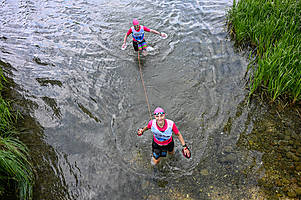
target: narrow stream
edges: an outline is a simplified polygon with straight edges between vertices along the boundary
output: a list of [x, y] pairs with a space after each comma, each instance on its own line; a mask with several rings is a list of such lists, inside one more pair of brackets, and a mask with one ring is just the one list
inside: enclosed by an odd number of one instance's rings
[[[2, 0], [0, 8], [1, 15], [0, 22], [0, 59], [3, 65], [12, 71], [11, 77], [16, 84], [21, 106], [28, 108], [30, 115], [24, 118], [20, 125], [24, 141], [30, 148], [36, 172], [36, 182], [33, 199], [62, 200], [139, 199], [262, 199], [264, 195], [257, 181], [265, 175], [263, 156], [266, 152], [260, 148], [254, 148], [249, 142], [253, 133], [262, 131], [259, 127], [275, 128], [280, 119], [271, 120], [268, 107], [254, 102], [248, 103], [245, 76], [248, 60], [244, 54], [236, 51], [228, 37], [225, 25], [227, 10], [233, 5], [231, 0], [136, 1], [126, 0], [84, 0], [70, 1], [58, 0], [54, 1], [44, 0]], [[149, 130], [141, 138], [136, 135], [137, 129], [145, 126], [149, 119], [149, 115], [139, 72], [137, 56], [132, 47], [131, 36], [127, 41], [128, 45], [126, 51], [121, 50], [124, 35], [130, 27], [133, 18], [137, 18], [142, 25], [169, 34], [165, 40], [154, 34], [146, 33], [146, 40], [153, 49], [142, 60], [143, 77], [152, 111], [159, 105], [166, 110], [167, 118], [174, 120], [182, 133], [192, 152], [192, 158], [188, 160], [181, 155], [181, 144], [175, 139], [176, 156], [165, 158], [156, 170], [150, 163], [152, 134]], [[287, 123], [295, 135], [300, 128], [297, 118], [287, 118]], [[265, 120], [274, 122], [267, 125]]]

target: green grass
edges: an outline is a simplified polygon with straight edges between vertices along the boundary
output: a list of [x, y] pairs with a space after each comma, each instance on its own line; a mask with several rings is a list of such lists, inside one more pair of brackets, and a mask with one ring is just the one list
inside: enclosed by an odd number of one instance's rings
[[272, 102], [279, 98], [287, 100], [294, 104], [301, 100], [301, 22], [301, 1], [297, 0], [240, 0], [233, 2], [233, 7], [228, 13], [228, 22], [230, 33], [235, 40], [237, 45], [246, 46], [251, 46], [256, 56], [255, 60], [249, 64], [249, 69], [252, 68], [253, 72], [250, 78], [250, 96], [258, 91], [262, 91], [269, 96]]
[[32, 179], [33, 175], [32, 171], [31, 166], [27, 159], [28, 154], [27, 153], [28, 151], [25, 145], [15, 138], [9, 136], [4, 138], [0, 137], [0, 147], [1, 145], [0, 152], [0, 182], [3, 184], [13, 181], [16, 188], [19, 192], [19, 198], [23, 200], [24, 199], [32, 199], [32, 183], [33, 185]]
[[[18, 196], [20, 200], [28, 200], [32, 199], [33, 175], [32, 169], [33, 169], [31, 164], [28, 160], [28, 150], [26, 146], [20, 141], [16, 138], [16, 134], [15, 130], [13, 126], [17, 119], [16, 114], [12, 114], [9, 103], [4, 100], [0, 94], [0, 197], [4, 198], [6, 194], [7, 190], [12, 190], [18, 192]], [[3, 88], [2, 82], [6, 80], [5, 79], [0, 68], [0, 93]]]

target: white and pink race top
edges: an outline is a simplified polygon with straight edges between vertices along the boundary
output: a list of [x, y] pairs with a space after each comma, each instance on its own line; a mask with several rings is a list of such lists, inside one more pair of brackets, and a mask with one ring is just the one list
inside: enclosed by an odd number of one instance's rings
[[173, 131], [176, 135], [180, 132], [179, 131], [177, 127], [173, 121], [168, 119], [165, 119], [165, 122], [163, 128], [160, 128], [157, 124], [155, 119], [154, 119], [150, 121], [149, 122], [147, 126], [149, 130], [150, 128], [153, 133], [154, 139], [154, 140], [157, 144], [161, 145], [165, 145], [169, 144], [172, 140], [172, 133]]
[[144, 26], [141, 26], [140, 24], [139, 29], [137, 32], [134, 28], [135, 27], [132, 27], [128, 30], [127, 35], [128, 37], [131, 33], [133, 37], [133, 40], [137, 42], [141, 42], [144, 38], [144, 31], [149, 32], [150, 32], [150, 29]]

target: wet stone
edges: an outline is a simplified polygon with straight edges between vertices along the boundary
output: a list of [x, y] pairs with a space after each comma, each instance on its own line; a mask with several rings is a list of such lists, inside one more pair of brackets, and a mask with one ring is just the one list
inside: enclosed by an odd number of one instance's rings
[[286, 140], [281, 140], [280, 142], [279, 140], [279, 145], [283, 146], [288, 144], [288, 141]]
[[278, 146], [278, 141], [274, 140], [271, 144], [274, 146]]
[[283, 189], [284, 192], [287, 192], [288, 190], [287, 186], [286, 188], [285, 186]]
[[292, 132], [288, 129], [285, 130], [285, 135], [288, 136], [292, 135]]
[[201, 173], [201, 175], [205, 176], [209, 175], [209, 173], [207, 169], [202, 169], [200, 173]]
[[146, 189], [150, 186], [150, 182], [148, 181], [143, 181], [141, 187], [143, 188], [141, 189]]
[[300, 160], [298, 156], [294, 154], [293, 155], [292, 159], [297, 162]]
[[297, 183], [297, 180], [294, 176], [291, 180], [292, 183]]
[[222, 158], [221, 157], [221, 161], [227, 163], [227, 162], [231, 163], [235, 161], [236, 157], [235, 159], [235, 154], [229, 154], [227, 155]]
[[286, 157], [293, 160], [297, 162], [299, 161], [299, 157], [295, 155], [295, 154], [291, 152], [287, 152], [286, 155]]
[[300, 139], [300, 136], [295, 133], [292, 133], [291, 136], [295, 139], [297, 140]]
[[225, 154], [226, 153], [230, 153], [233, 152], [233, 147], [231, 146], [225, 146], [224, 149]]
[[[291, 182], [285, 178], [283, 178], [282, 181], [284, 185], [287, 185]], [[288, 189], [287, 188], [287, 190], [288, 190]]]
[[290, 151], [290, 147], [286, 146], [284, 146], [283, 149], [285, 151]]
[[295, 171], [301, 171], [301, 164], [300, 164], [298, 165], [297, 165], [295, 169], [297, 170]]
[[294, 191], [290, 191], [286, 194], [290, 197], [293, 198], [297, 196], [296, 192]]
[[288, 141], [291, 140], [291, 137], [287, 135], [284, 137], [284, 140]]
[[272, 133], [276, 132], [276, 128], [272, 127], [267, 127], [266, 132], [268, 133]]
[[301, 196], [301, 187], [299, 187], [295, 189], [296, 194], [300, 196]]
[[281, 182], [278, 178], [275, 182], [278, 187], [281, 187], [282, 185], [282, 183]]

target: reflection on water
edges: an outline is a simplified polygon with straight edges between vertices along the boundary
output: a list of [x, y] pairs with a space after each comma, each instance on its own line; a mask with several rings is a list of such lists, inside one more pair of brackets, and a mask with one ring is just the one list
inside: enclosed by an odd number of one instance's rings
[[[205, 1], [107, 1], [84, 0], [76, 1], [26, 1], [2, 1], [0, 10], [1, 12], [0, 59], [3, 66], [11, 65], [15, 68], [10, 75], [19, 88], [16, 88], [22, 97], [21, 105], [30, 105], [31, 117], [26, 117], [21, 125], [25, 130], [23, 139], [31, 149], [37, 173], [37, 180], [34, 193], [35, 199], [199, 199], [261, 199], [264, 194], [256, 184], [265, 176], [265, 149], [253, 147], [262, 136], [253, 132], [262, 132], [260, 119], [267, 109], [256, 103], [247, 104], [244, 75], [247, 63], [246, 57], [234, 51], [232, 42], [228, 40], [225, 28], [225, 15], [233, 2], [225, 0]], [[146, 40], [153, 49], [148, 56], [142, 58], [143, 75], [151, 107], [163, 106], [167, 113], [167, 117], [175, 121], [192, 151], [192, 159], [186, 160], [181, 154], [181, 146], [176, 139], [176, 155], [165, 159], [155, 170], [150, 164], [152, 134], [148, 132], [138, 138], [135, 131], [147, 123], [149, 115], [140, 78], [136, 53], [132, 49], [130, 39], [126, 51], [120, 51], [124, 35], [131, 25], [131, 21], [134, 17], [147, 27], [167, 33], [169, 37], [165, 40], [154, 34], [146, 33]], [[291, 124], [292, 130], [297, 127]]]

